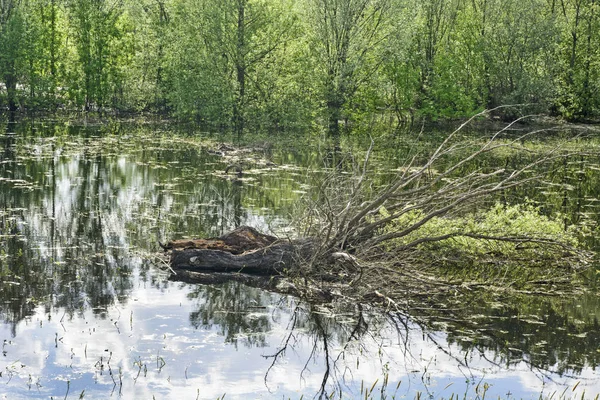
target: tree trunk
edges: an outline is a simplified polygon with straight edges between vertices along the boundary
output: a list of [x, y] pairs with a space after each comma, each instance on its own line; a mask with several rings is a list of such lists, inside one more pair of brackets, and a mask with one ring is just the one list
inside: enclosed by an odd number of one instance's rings
[[328, 112], [328, 133], [332, 136], [339, 136], [340, 130], [339, 124], [339, 120], [341, 115], [340, 107], [337, 102], [333, 101], [329, 101], [327, 104]]
[[237, 255], [225, 250], [201, 249], [174, 250], [171, 255], [171, 265], [174, 270], [182, 269], [203, 272], [211, 271], [216, 272], [253, 274], [260, 275], [278, 275], [291, 270], [301, 261], [306, 260], [312, 248], [311, 241], [293, 243], [285, 241], [276, 243], [269, 246]]
[[295, 268], [300, 263], [309, 259], [315, 247], [315, 241], [308, 239], [294, 241], [282, 240], [261, 233], [252, 228], [242, 226], [231, 232], [218, 238], [174, 241], [164, 246], [165, 250], [172, 250], [170, 262], [172, 269], [176, 271], [181, 270], [199, 272], [240, 273], [269, 276], [282, 274]]
[[338, 136], [340, 132], [339, 125], [339, 121], [341, 117], [341, 110], [343, 102], [343, 93], [340, 93], [340, 88], [335, 84], [336, 78], [334, 69], [330, 69], [328, 73], [326, 88], [327, 94], [326, 92], [327, 103], [328, 133], [332, 136]]
[[7, 98], [9, 111], [13, 112], [17, 110], [18, 106], [17, 105], [17, 92], [16, 88], [17, 84], [17, 79], [11, 74], [7, 74], [5, 77], [5, 82], [7, 93]]
[[245, 10], [246, 0], [238, 0], [237, 34], [236, 57], [235, 63], [238, 88], [238, 90], [236, 102], [234, 110], [234, 123], [237, 135], [243, 134], [244, 128], [245, 87], [246, 61], [245, 57], [246, 53], [245, 20]]

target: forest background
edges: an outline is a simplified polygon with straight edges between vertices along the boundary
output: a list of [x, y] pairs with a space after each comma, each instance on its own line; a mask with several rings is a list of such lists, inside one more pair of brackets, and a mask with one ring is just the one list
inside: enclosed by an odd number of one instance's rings
[[[379, 121], [401, 123], [418, 118], [434, 119], [462, 117], [503, 104], [526, 104], [530, 110], [573, 121], [594, 121], [600, 116], [600, 4], [595, 0], [158, 0], [0, 0], [0, 107], [12, 110], [79, 110], [109, 112], [151, 112], [240, 132], [261, 129], [291, 130], [319, 125], [336, 134], [346, 127]], [[508, 107], [499, 118], [515, 118]]]

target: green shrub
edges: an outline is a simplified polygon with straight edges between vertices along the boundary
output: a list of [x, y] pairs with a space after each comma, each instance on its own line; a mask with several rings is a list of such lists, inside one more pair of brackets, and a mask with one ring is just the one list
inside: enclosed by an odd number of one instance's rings
[[[404, 249], [408, 245], [422, 238], [432, 238], [453, 235], [449, 238], [421, 243], [414, 247], [413, 259], [425, 266], [437, 267], [452, 275], [460, 274], [464, 278], [502, 283], [521, 283], [562, 278], [573, 273], [580, 259], [576, 249], [581, 247], [573, 228], [565, 228], [559, 217], [553, 218], [544, 215], [532, 204], [503, 205], [498, 203], [489, 209], [482, 212], [474, 212], [462, 217], [435, 217], [418, 229], [403, 237], [387, 243], [387, 250]], [[423, 211], [416, 210], [405, 214], [388, 225], [387, 231], [401, 231], [421, 220], [425, 215]], [[380, 210], [385, 217], [387, 210]]]

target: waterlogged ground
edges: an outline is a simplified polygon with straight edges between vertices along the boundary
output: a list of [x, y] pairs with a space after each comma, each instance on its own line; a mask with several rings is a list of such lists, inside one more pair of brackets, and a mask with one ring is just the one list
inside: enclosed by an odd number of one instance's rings
[[[216, 236], [242, 223], [281, 235], [294, 233], [287, 226], [304, 194], [310, 193], [312, 177], [334, 167], [340, 169], [350, 153], [360, 157], [361, 143], [322, 143], [304, 136], [277, 139], [279, 144], [269, 144], [269, 138], [246, 138], [236, 145], [253, 151], [235, 151], [226, 137], [206, 134], [203, 141], [159, 124], [45, 120], [5, 123], [0, 145], [0, 338], [3, 342], [0, 364], [0, 394], [7, 399], [53, 398], [124, 399], [310, 398], [323, 392], [336, 398], [483, 398], [593, 398], [600, 393], [600, 301], [594, 289], [572, 298], [482, 295], [459, 307], [469, 320], [427, 310], [427, 318], [416, 308], [410, 316], [342, 304], [323, 308], [235, 283], [213, 286], [193, 285], [172, 281], [153, 256], [159, 240], [189, 236]], [[557, 176], [573, 189], [546, 196], [565, 211], [565, 218], [585, 220], [591, 230], [597, 217], [598, 167], [578, 159]], [[244, 175], [240, 178], [223, 172], [230, 163], [243, 163]]]

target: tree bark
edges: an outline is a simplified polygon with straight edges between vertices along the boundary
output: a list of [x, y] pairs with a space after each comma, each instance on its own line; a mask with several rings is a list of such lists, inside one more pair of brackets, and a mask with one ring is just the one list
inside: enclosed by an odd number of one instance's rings
[[242, 135], [244, 130], [244, 108], [246, 64], [246, 56], [245, 17], [246, 0], [238, 0], [237, 5], [238, 16], [237, 19], [237, 44], [235, 64], [238, 87], [237, 97], [234, 112], [234, 123], [237, 135]]
[[5, 74], [5, 84], [7, 92], [7, 99], [8, 103], [9, 111], [13, 112], [18, 109], [17, 98], [17, 78], [11, 73]]
[[265, 235], [249, 227], [240, 227], [229, 233], [218, 238], [208, 239], [199, 239], [187, 241], [174, 241], [164, 246], [165, 250], [172, 249], [170, 264], [174, 271], [181, 270], [199, 272], [239, 273], [270, 276], [283, 274], [295, 268], [301, 263], [308, 260], [313, 253], [315, 246], [314, 240], [304, 239], [295, 241], [281, 240], [271, 236]]

